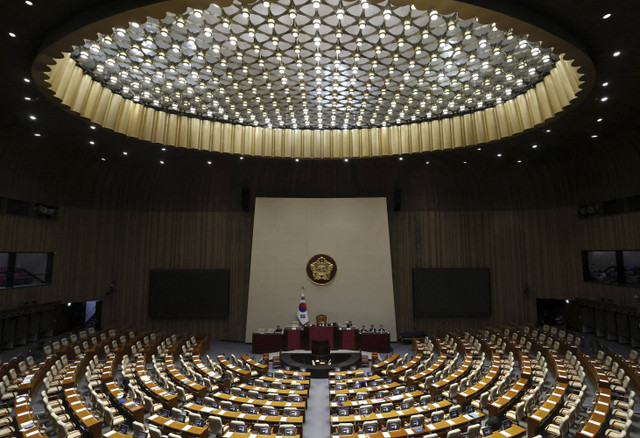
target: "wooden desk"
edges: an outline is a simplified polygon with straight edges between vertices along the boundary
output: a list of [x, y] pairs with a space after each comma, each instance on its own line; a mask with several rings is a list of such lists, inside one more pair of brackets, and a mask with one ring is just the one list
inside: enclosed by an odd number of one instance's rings
[[302, 380], [291, 379], [285, 378], [287, 379], [282, 379], [275, 377], [262, 376], [254, 380], [254, 383], [258, 386], [258, 382], [262, 381], [263, 383], [271, 385], [272, 384], [283, 384], [290, 388], [293, 385], [303, 385], [307, 391], [310, 385], [310, 380], [306, 379]]
[[[228, 431], [222, 435], [222, 438], [258, 438], [256, 437], [263, 438], [282, 438], [282, 434], [273, 433], [270, 435], [257, 435], [252, 432], [243, 433]], [[301, 438], [301, 435], [296, 435], [292, 438]]]
[[204, 397], [206, 394], [206, 387], [190, 379], [180, 372], [175, 366], [173, 357], [169, 355], [166, 355], [164, 360], [165, 366], [171, 379], [172, 379], [188, 391], [199, 397]]
[[316, 326], [312, 325], [304, 328], [303, 339], [306, 339], [306, 343], [307, 349], [311, 349], [313, 341], [320, 341], [324, 340], [329, 342], [329, 346], [330, 350], [334, 350], [336, 345], [334, 341], [336, 336], [336, 326]]
[[30, 368], [18, 386], [18, 394], [25, 394], [32, 397], [40, 386], [47, 373], [58, 358], [55, 356], [51, 356], [47, 358]]
[[348, 416], [343, 416], [331, 415], [331, 426], [336, 427], [341, 423], [352, 423], [355, 425], [361, 425], [366, 421], [375, 421], [385, 423], [390, 419], [399, 418], [404, 422], [408, 423], [410, 418], [412, 415], [423, 414], [427, 417], [433, 412], [439, 410], [448, 408], [452, 405], [447, 399], [436, 403], [430, 403], [424, 406], [417, 405], [405, 410], [395, 409], [385, 413], [379, 412], [373, 412], [368, 415], [353, 414]]
[[523, 437], [527, 433], [526, 429], [514, 424], [508, 429], [501, 431], [496, 431], [487, 438], [512, 438]]
[[199, 427], [185, 423], [179, 422], [170, 418], [166, 418], [156, 414], [152, 414], [148, 419], [148, 421], [156, 426], [161, 430], [163, 434], [174, 433], [185, 436], [204, 438], [208, 438], [209, 435], [207, 422], [204, 427]]
[[34, 438], [48, 438], [43, 427], [41, 429], [38, 418], [33, 410], [30, 395], [18, 395], [15, 399], [15, 416], [18, 428], [23, 437]]
[[563, 397], [567, 388], [567, 384], [558, 382], [553, 389], [546, 401], [531, 415], [527, 419], [527, 433], [530, 438], [536, 435], [539, 428], [541, 427], [554, 416], [557, 410], [559, 410], [562, 404]]
[[437, 360], [430, 366], [425, 370], [421, 372], [409, 377], [409, 382], [415, 384], [423, 383], [422, 382], [426, 377], [433, 374], [437, 371], [441, 369], [445, 366], [447, 357], [446, 354], [440, 354]]
[[375, 393], [379, 391], [386, 390], [392, 390], [402, 385], [397, 382], [391, 382], [393, 383], [374, 386], [368, 387], [354, 388], [349, 388], [341, 390], [334, 389], [330, 389], [329, 392], [330, 398], [333, 399], [335, 395], [342, 394], [349, 395], [359, 393]]
[[306, 399], [303, 398], [301, 402], [277, 401], [265, 399], [254, 399], [250, 397], [241, 397], [230, 394], [226, 394], [222, 392], [214, 392], [211, 397], [220, 400], [229, 401], [238, 404], [248, 403], [258, 407], [265, 406], [271, 406], [281, 410], [287, 407], [292, 407], [304, 411], [306, 408]]
[[386, 359], [377, 363], [372, 365], [371, 368], [372, 372], [376, 373], [377, 374], [385, 374], [381, 371], [385, 371], [387, 366], [392, 363], [393, 363], [398, 360], [399, 356], [399, 354], [393, 354]]
[[[143, 423], [144, 421], [144, 406], [140, 404], [137, 404], [135, 400], [127, 397], [120, 387], [113, 381], [109, 381], [104, 384], [110, 396], [111, 404], [119, 409], [125, 416], [131, 420]], [[120, 402], [124, 398], [124, 402]]]
[[354, 370], [347, 370], [335, 372], [330, 372], [329, 374], [329, 378], [336, 379], [340, 377], [344, 378], [355, 377], [356, 374], [361, 373], [366, 373], [361, 369], [358, 369]]
[[212, 370], [206, 366], [199, 356], [192, 355], [191, 360], [195, 365], [197, 370], [202, 374], [207, 377], [216, 381], [222, 377], [220, 374], [217, 374]]
[[451, 374], [445, 378], [433, 383], [429, 389], [431, 395], [435, 395], [441, 393], [447, 387], [451, 385], [451, 384], [460, 380], [470, 371], [473, 360], [473, 356], [469, 347], [465, 352], [465, 357], [462, 365], [458, 368]]
[[590, 415], [579, 429], [577, 433], [577, 437], [586, 438], [595, 438], [607, 425], [606, 419], [609, 412], [611, 401], [611, 390], [607, 388], [599, 388], [599, 392], [592, 406], [591, 414]]
[[357, 329], [353, 327], [349, 328], [344, 327], [338, 329], [339, 341], [340, 349], [357, 350], [359, 346], [357, 336]]
[[472, 386], [463, 391], [458, 393], [456, 397], [458, 404], [465, 406], [470, 403], [482, 393], [489, 389], [498, 378], [500, 373], [501, 363], [500, 355], [495, 351], [492, 355], [491, 367], [487, 373], [482, 379]]
[[231, 371], [235, 374], [242, 380], [246, 381], [250, 380], [251, 376], [251, 371], [241, 368], [238, 366], [233, 364], [229, 361], [227, 359], [224, 355], [218, 355], [217, 358], [218, 362], [222, 365], [222, 367]]
[[[367, 438], [392, 438], [414, 436], [424, 436], [432, 433], [436, 433], [440, 436], [444, 436], [450, 430], [457, 428], [464, 430], [472, 423], [480, 421], [484, 418], [484, 414], [477, 412], [476, 416], [462, 415], [452, 420], [448, 419], [434, 424], [428, 423], [420, 428], [401, 428], [398, 430], [386, 432], [380, 431], [366, 435]], [[331, 438], [363, 438], [357, 433], [350, 435], [339, 435], [333, 432]]]
[[132, 438], [134, 434], [123, 434], [114, 430], [112, 430], [103, 434], [103, 437], [110, 438]]
[[64, 390], [64, 397], [76, 420], [85, 426], [89, 434], [94, 438], [100, 438], [102, 435], [102, 420], [95, 417], [91, 411], [86, 407], [76, 388], [68, 388]]
[[136, 360], [136, 377], [140, 385], [144, 387], [149, 394], [157, 401], [163, 404], [164, 407], [169, 409], [178, 405], [178, 398], [177, 394], [171, 394], [156, 384], [149, 376], [146, 369], [146, 364], [144, 356], [140, 355]]
[[418, 353], [409, 361], [405, 364], [390, 370], [387, 372], [387, 376], [392, 378], [396, 380], [405, 372], [419, 365], [422, 360], [424, 356], [422, 353]]
[[259, 386], [251, 385], [244, 383], [240, 383], [242, 384], [234, 385], [237, 389], [238, 388], [242, 389], [248, 392], [250, 390], [255, 390], [255, 391], [267, 394], [279, 394], [285, 397], [293, 394], [300, 395], [305, 400], [308, 396], [308, 389], [300, 390], [283, 389], [271, 388], [267, 388]]
[[303, 344], [302, 341], [302, 337], [303, 329], [296, 327], [289, 327], [284, 329], [284, 344], [283, 348], [287, 350], [297, 350], [302, 349]]
[[511, 408], [524, 393], [529, 385], [530, 379], [521, 377], [506, 393], [488, 406], [490, 417], [499, 416]]
[[366, 382], [368, 386], [368, 384], [375, 381], [379, 379], [383, 379], [382, 377], [376, 374], [376, 375], [369, 376], [355, 377], [343, 379], [329, 379], [329, 388], [333, 390], [336, 384], [345, 384], [350, 387], [357, 382]]
[[390, 333], [360, 333], [360, 350], [365, 351], [386, 353], [390, 352]]
[[[350, 399], [345, 402], [339, 403], [334, 400], [330, 401], [330, 411], [333, 412], [339, 407], [348, 407], [355, 408], [364, 405], [370, 404], [375, 409], [379, 405], [389, 402], [401, 402], [405, 398], [410, 397], [417, 401], [424, 394], [422, 391], [416, 390], [415, 392], [399, 394], [381, 398], [369, 398], [362, 400], [358, 400]], [[451, 403], [443, 399], [440, 404], [447, 402], [450, 406]]]
[[270, 425], [289, 424], [295, 425], [299, 433], [301, 433], [304, 420], [304, 412], [298, 417], [289, 417], [277, 415], [273, 416], [260, 414], [252, 414], [241, 412], [240, 410], [233, 412], [222, 409], [216, 409], [192, 403], [188, 403], [184, 405], [185, 409], [198, 413], [205, 418], [211, 415], [219, 416], [225, 424], [232, 421], [237, 420], [253, 423], [266, 423]]
[[252, 353], [258, 354], [282, 351], [283, 347], [284, 335], [281, 333], [252, 333]]
[[256, 371], [261, 375], [265, 374], [267, 373], [269, 369], [269, 365], [256, 361], [247, 355], [242, 355], [241, 358], [244, 362], [248, 364], [250, 368], [254, 369]]

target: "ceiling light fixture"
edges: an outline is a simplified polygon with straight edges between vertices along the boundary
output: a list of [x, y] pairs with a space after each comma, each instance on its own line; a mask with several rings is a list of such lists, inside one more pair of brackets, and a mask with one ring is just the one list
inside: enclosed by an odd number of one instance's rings
[[[495, 106], [524, 94], [545, 78], [560, 58], [549, 48], [493, 24], [490, 39], [486, 32], [486, 25], [474, 19], [468, 23], [455, 13], [443, 14], [434, 9], [401, 8], [360, 0], [360, 8], [345, 7], [337, 0], [327, 0], [329, 8], [322, 8], [319, 0], [313, 2], [312, 7], [277, 1], [195, 10], [191, 8], [180, 14], [170, 13], [163, 19], [131, 24], [128, 29], [119, 29], [73, 48], [71, 57], [83, 71], [114, 93], [132, 101], [161, 110], [210, 120], [264, 127], [273, 126], [274, 122], [282, 128], [296, 129], [304, 119], [304, 128], [322, 129], [330, 119], [331, 126], [346, 128], [369, 128], [392, 124], [416, 123], [464, 114]], [[384, 43], [372, 44], [364, 33], [377, 16], [383, 24], [375, 32]], [[250, 93], [264, 105], [259, 114], [252, 112], [251, 106], [242, 104]], [[307, 118], [304, 110], [312, 101], [320, 104], [319, 118]], [[362, 104], [372, 96], [381, 97], [379, 110]], [[315, 71], [315, 92], [307, 88], [307, 75]], [[448, 35], [464, 35], [466, 39], [440, 36], [443, 25]], [[487, 64], [480, 71], [474, 67], [481, 59]], [[356, 117], [348, 117], [355, 106], [361, 109]], [[277, 112], [283, 100], [287, 102], [287, 111]], [[430, 111], [420, 110], [422, 102], [428, 102]], [[485, 49], [492, 51], [490, 63], [484, 53]], [[418, 47], [411, 35], [421, 35]], [[332, 79], [327, 81], [327, 68], [330, 64]], [[286, 68], [292, 59], [297, 68]], [[480, 87], [491, 92], [474, 93]], [[390, 109], [387, 120], [382, 113]], [[366, 20], [360, 13], [366, 8]], [[507, 44], [511, 38], [518, 44]], [[470, 45], [468, 40], [481, 41]]]
[[602, 19], [606, 20], [610, 18], [613, 15], [610, 13], [605, 13], [607, 14], [603, 15]]

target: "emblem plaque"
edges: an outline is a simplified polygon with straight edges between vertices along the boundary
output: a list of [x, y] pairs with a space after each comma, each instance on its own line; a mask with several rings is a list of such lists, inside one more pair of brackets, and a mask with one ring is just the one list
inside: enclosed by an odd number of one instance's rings
[[306, 272], [310, 281], [317, 285], [326, 285], [332, 282], [337, 273], [337, 265], [335, 261], [331, 256], [324, 254], [319, 254], [312, 257], [307, 263]]

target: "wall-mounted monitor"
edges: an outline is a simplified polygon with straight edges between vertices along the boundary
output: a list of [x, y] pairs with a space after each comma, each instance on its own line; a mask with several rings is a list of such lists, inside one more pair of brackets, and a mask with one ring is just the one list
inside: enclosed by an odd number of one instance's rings
[[150, 271], [149, 280], [149, 318], [227, 318], [229, 313], [229, 303], [230, 273], [228, 269], [190, 270], [178, 270], [156, 269]]
[[486, 268], [413, 268], [413, 312], [416, 317], [490, 316], [492, 311], [490, 269]]

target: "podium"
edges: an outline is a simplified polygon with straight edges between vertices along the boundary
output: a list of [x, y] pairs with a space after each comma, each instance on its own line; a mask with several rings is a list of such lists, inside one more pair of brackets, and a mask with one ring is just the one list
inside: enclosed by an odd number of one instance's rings
[[335, 326], [309, 326], [305, 328], [306, 333], [305, 336], [307, 349], [310, 349], [314, 341], [324, 340], [329, 341], [329, 347], [332, 351], [334, 349], [336, 328]]
[[285, 350], [297, 350], [302, 349], [302, 329], [295, 327], [289, 327], [284, 330], [285, 341], [284, 342], [285, 346]]

